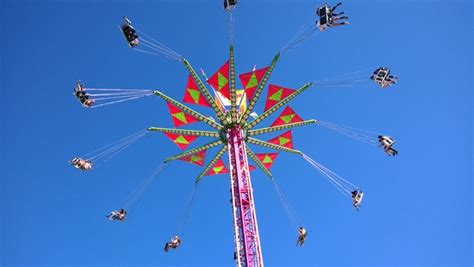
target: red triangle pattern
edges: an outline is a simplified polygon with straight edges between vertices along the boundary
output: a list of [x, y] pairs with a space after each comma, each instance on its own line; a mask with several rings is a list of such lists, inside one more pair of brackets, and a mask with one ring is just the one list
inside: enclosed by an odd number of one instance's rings
[[[267, 142], [278, 145], [288, 148], [293, 149], [292, 131], [290, 130], [278, 136], [267, 141]], [[282, 142], [283, 140], [283, 144]]]
[[271, 125], [271, 127], [283, 125], [293, 123], [300, 122], [304, 120], [296, 114], [293, 109], [289, 106], [287, 106], [282, 112], [279, 116]]
[[206, 152], [208, 150], [203, 150], [188, 156], [180, 158], [178, 159], [180, 160], [192, 163], [193, 164], [195, 164], [199, 166], [203, 166], [204, 165]]
[[255, 154], [257, 158], [261, 161], [267, 170], [269, 170], [273, 164], [274, 162], [274, 161], [278, 155], [278, 153], [264, 153], [262, 154]]
[[[194, 104], [207, 107], [210, 107], [210, 105], [200, 91], [195, 81], [192, 77], [193, 76], [189, 75], [188, 80], [185, 91], [185, 94], [183, 98], [183, 102], [188, 103]], [[192, 91], [198, 92], [198, 97], [197, 99], [193, 98], [193, 97], [190, 90], [194, 90]]]
[[[248, 100], [252, 100], [253, 97], [256, 89], [258, 85], [264, 76], [268, 68], [269, 67], [264, 67], [264, 68], [253, 71], [246, 73], [238, 75], [240, 79], [246, 94]], [[249, 86], [249, 82], [252, 77], [254, 73], [257, 81], [257, 84], [251, 83], [253, 84]]]
[[[268, 93], [265, 106], [264, 111], [266, 111], [285, 98], [291, 94], [295, 91], [294, 89], [282, 87], [277, 85], [274, 85], [270, 84], [268, 89]], [[279, 98], [280, 99], [271, 99], [273, 95], [278, 95]], [[277, 92], [280, 92], [280, 94], [277, 94]]]
[[184, 135], [169, 133], [164, 133], [167, 137], [179, 147], [183, 150], [184, 150], [199, 136]]
[[[186, 113], [168, 101], [167, 104], [169, 110], [175, 127], [178, 127], [199, 121], [198, 119]], [[175, 116], [178, 115], [180, 116]]]
[[210, 168], [210, 169], [206, 174], [207, 176], [212, 175], [224, 174], [228, 173], [228, 170], [225, 165], [221, 158]]
[[[229, 61], [226, 61], [217, 72], [212, 75], [207, 81], [216, 91], [218, 91], [224, 96], [229, 99], [230, 99], [229, 78]], [[219, 86], [219, 77], [223, 77], [227, 79], [227, 83], [223, 84], [221, 84], [222, 87]]]

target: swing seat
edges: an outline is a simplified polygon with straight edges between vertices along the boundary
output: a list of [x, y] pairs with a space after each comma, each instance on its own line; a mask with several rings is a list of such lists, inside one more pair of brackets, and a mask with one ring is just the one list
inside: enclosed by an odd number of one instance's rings
[[232, 10], [237, 3], [237, 0], [224, 0], [223, 5], [224, 3], [224, 9], [227, 10]]
[[389, 84], [387, 81], [387, 79], [390, 74], [390, 68], [380, 67], [375, 72], [373, 76], [374, 81], [379, 85], [379, 86], [384, 87], [388, 86]]
[[136, 31], [131, 25], [130, 21], [125, 17], [124, 19], [125, 21], [123, 25], [122, 23], [121, 29], [124, 36], [126, 40], [130, 47], [136, 47], [139, 43], [138, 39], [138, 35], [134, 34], [136, 33]]
[[330, 10], [328, 5], [326, 4], [324, 4], [324, 5], [317, 8], [317, 14], [319, 17], [319, 18], [316, 24], [317, 26], [320, 31], [323, 31], [330, 27]]

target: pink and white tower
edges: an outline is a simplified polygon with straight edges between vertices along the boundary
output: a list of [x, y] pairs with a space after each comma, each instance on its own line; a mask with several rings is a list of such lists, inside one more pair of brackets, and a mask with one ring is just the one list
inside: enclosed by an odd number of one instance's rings
[[231, 193], [234, 233], [235, 252], [234, 256], [237, 266], [263, 266], [263, 260], [259, 236], [257, 220], [250, 174], [246, 151], [244, 131], [238, 126], [228, 130], [227, 135], [228, 152], [230, 167], [230, 175]]

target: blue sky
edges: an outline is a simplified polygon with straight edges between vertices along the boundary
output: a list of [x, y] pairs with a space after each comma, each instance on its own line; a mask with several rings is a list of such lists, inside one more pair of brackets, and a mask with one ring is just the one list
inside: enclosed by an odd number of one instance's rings
[[[91, 173], [80, 173], [66, 162], [74, 156], [84, 154], [149, 126], [173, 127], [165, 103], [155, 97], [89, 110], [82, 108], [70, 93], [78, 78], [91, 87], [158, 89], [177, 99], [182, 99], [188, 73], [183, 65], [165, 58], [145, 55], [128, 49], [118, 29], [123, 14], [129, 16], [136, 26], [186, 57], [197, 69], [203, 67], [210, 75], [228, 58], [228, 41], [221, 1], [18, 1], [2, 0], [0, 6], [3, 39], [1, 46], [1, 154], [1, 225], [0, 266], [232, 266], [233, 238], [228, 175], [207, 177], [200, 183], [185, 232], [183, 247], [166, 255], [162, 250], [163, 245], [176, 231], [200, 168], [181, 162], [173, 162], [146, 193], [126, 223], [109, 223], [104, 216], [109, 210], [119, 208], [128, 195], [165, 157], [180, 152], [163, 134], [153, 132]], [[309, 231], [309, 238], [303, 248], [295, 247], [296, 231], [287, 220], [270, 181], [259, 171], [254, 172], [252, 178], [264, 258], [266, 266], [473, 266], [472, 143], [473, 1], [426, 1], [347, 1], [339, 8], [350, 17], [351, 25], [323, 32], [282, 56], [270, 82], [294, 88], [312, 80], [329, 79], [350, 72], [386, 65], [401, 79], [396, 86], [384, 90], [374, 85], [344, 88], [312, 88], [290, 104], [304, 119], [314, 118], [389, 134], [397, 138], [398, 157], [390, 158], [377, 149], [317, 126], [309, 126], [293, 131], [295, 146], [333, 171], [361, 187], [366, 194], [361, 212], [356, 212], [348, 201], [300, 157], [281, 153], [271, 170], [294, 209]], [[273, 56], [313, 13], [317, 1], [249, 1], [241, 0], [235, 12], [236, 22], [235, 41], [237, 73], [268, 65]], [[261, 112], [263, 105], [261, 101], [256, 111]]]

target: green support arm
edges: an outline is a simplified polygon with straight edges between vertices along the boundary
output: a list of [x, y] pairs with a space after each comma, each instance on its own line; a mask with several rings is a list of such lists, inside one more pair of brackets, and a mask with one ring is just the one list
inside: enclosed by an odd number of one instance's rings
[[165, 163], [173, 160], [180, 159], [180, 158], [192, 155], [201, 151], [209, 149], [220, 145], [223, 144], [223, 141], [219, 140], [215, 140], [217, 141], [214, 141], [196, 148], [189, 150], [173, 156], [169, 157], [164, 160]]
[[214, 110], [216, 114], [220, 121], [225, 121], [225, 116], [221, 110], [220, 110], [215, 102], [213, 97], [212, 97], [207, 89], [195, 71], [190, 64], [186, 59], [182, 58], [182, 61], [188, 70], [190, 74], [196, 82], [198, 87], [208, 102]]
[[151, 131], [156, 131], [166, 133], [171, 133], [185, 135], [197, 136], [212, 137], [219, 138], [220, 136], [218, 132], [210, 131], [202, 131], [192, 130], [182, 129], [168, 128], [150, 127], [146, 130]]
[[206, 174], [219, 159], [226, 151], [227, 149], [227, 145], [224, 145], [218, 152], [214, 157], [208, 164], [196, 179], [195, 183], [198, 183], [202, 178], [202, 177], [206, 175]]
[[241, 117], [238, 123], [242, 126], [245, 124], [257, 101], [260, 95], [270, 76], [280, 56], [279, 52], [274, 58], [271, 64], [268, 69], [267, 69], [263, 78], [259, 84], [256, 90], [252, 99], [251, 99], [246, 111], [245, 112]]
[[298, 150], [291, 149], [286, 147], [274, 144], [264, 141], [248, 137], [246, 141], [251, 144], [252, 144], [269, 148], [286, 152], [293, 153], [298, 155], [302, 155], [302, 152]]
[[236, 123], [238, 118], [237, 107], [236, 108], [237, 103], [236, 96], [236, 85], [235, 64], [234, 49], [233, 45], [230, 45], [230, 82], [231, 112], [231, 119], [232, 123]]
[[179, 102], [171, 98], [159, 91], [153, 91], [154, 94], [160, 97], [166, 101], [171, 103], [186, 112], [195, 117], [199, 120], [218, 130], [222, 130], [223, 126], [211, 120], [207, 117], [182, 104]]
[[318, 121], [313, 119], [309, 120], [307, 120], [300, 122], [292, 123], [278, 126], [263, 128], [252, 130], [247, 131], [247, 136], [253, 136], [261, 134], [273, 132], [287, 129], [291, 129], [297, 127], [315, 123], [318, 123]]
[[268, 110], [263, 113], [254, 120], [249, 123], [246, 128], [249, 129], [255, 126], [260, 122], [272, 114], [281, 107], [289, 102], [297, 96], [312, 86], [313, 83], [307, 83], [291, 94], [285, 98], [283, 99]]
[[272, 174], [266, 168], [262, 162], [257, 158], [253, 151], [249, 148], [247, 144], [246, 145], [246, 151], [247, 153], [262, 171], [272, 180], [273, 180]]

